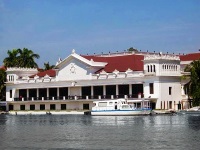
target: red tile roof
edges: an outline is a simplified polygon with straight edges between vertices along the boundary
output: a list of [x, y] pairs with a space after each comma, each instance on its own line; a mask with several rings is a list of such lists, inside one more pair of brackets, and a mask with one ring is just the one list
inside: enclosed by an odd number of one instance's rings
[[188, 61], [199, 60], [200, 58], [200, 53], [189, 53], [191, 54], [181, 55], [180, 56], [180, 60], [183, 61]]
[[43, 76], [47, 75], [51, 77], [55, 77], [56, 75], [56, 74], [55, 70], [51, 69], [52, 70], [48, 70], [41, 72], [40, 72], [34, 75], [30, 76], [32, 78], [36, 76], [36, 75], [40, 77], [45, 77]]
[[6, 67], [4, 66], [0, 66], [0, 70], [6, 70]]
[[89, 60], [93, 59], [93, 61], [100, 62], [107, 62], [108, 64], [102, 69], [97, 72], [97, 73], [102, 70], [109, 73], [109, 72], [113, 72], [115, 69], [121, 72], [125, 72], [126, 70], [130, 69], [134, 71], [143, 71], [143, 62], [144, 56], [142, 55], [136, 55], [132, 54], [134, 55], [130, 55], [112, 56], [113, 57], [109, 56], [89, 56], [83, 55], [81, 56]]

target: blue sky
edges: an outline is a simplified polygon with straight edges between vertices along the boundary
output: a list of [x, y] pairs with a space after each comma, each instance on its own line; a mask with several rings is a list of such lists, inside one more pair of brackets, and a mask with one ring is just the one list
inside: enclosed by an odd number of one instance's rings
[[44, 62], [50, 62], [50, 64], [55, 64], [59, 57], [63, 59], [69, 55], [74, 48], [78, 54], [96, 54], [120, 51], [123, 51], [131, 47], [137, 48], [138, 50], [156, 52], [182, 53], [197, 52], [200, 48], [200, 0], [0, 0], [0, 64], [2, 64], [4, 58], [7, 57], [7, 50], [11, 50], [15, 48], [27, 48], [32, 50], [36, 53], [40, 55], [40, 59], [36, 61], [42, 68]]

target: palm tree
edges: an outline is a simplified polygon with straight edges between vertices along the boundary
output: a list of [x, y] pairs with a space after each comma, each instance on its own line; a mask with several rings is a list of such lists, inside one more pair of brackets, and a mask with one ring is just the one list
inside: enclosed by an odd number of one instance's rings
[[200, 105], [200, 60], [196, 60], [198, 61], [193, 61], [190, 65], [186, 67], [186, 70], [189, 70], [191, 72], [190, 81], [188, 84], [189, 90], [189, 91], [188, 95], [192, 97], [193, 101], [193, 106], [197, 106]]
[[19, 65], [20, 67], [24, 67], [31, 68], [38, 67], [38, 66], [34, 59], [36, 58], [37, 59], [41, 57], [37, 54], [33, 53], [33, 51], [26, 48], [23, 48], [23, 50], [19, 49], [19, 55], [20, 53], [19, 60]]
[[9, 50], [7, 51], [8, 57], [6, 57], [3, 61], [5, 67], [18, 67], [18, 63], [19, 65], [18, 61], [19, 53], [19, 49], [12, 49], [14, 50]]
[[8, 53], [8, 57], [5, 58], [3, 62], [4, 62], [4, 66], [7, 67], [25, 67], [29, 68], [38, 67], [38, 66], [34, 59], [36, 58], [37, 60], [40, 56], [37, 54], [33, 53], [33, 51], [31, 50], [26, 49], [28, 48], [23, 48], [23, 50], [19, 49], [13, 49], [12, 51], [8, 50], [7, 55]]
[[44, 70], [49, 70], [55, 67], [55, 65], [50, 65], [48, 61], [47, 63], [44, 63]]

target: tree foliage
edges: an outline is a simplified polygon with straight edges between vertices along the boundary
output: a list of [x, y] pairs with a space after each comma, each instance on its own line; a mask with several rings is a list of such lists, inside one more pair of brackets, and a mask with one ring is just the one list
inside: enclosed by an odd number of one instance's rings
[[50, 65], [48, 61], [47, 63], [44, 63], [44, 70], [49, 70], [55, 67], [55, 65]]
[[196, 60], [198, 61], [194, 61], [189, 65], [187, 66], [185, 70], [188, 71], [190, 71], [191, 72], [190, 81], [188, 85], [189, 89], [189, 92], [188, 93], [191, 98], [192, 96], [193, 102], [193, 106], [199, 106], [200, 104], [200, 60]]
[[0, 99], [3, 100], [5, 99], [5, 85], [6, 77], [6, 73], [4, 69], [0, 69]]
[[34, 59], [36, 58], [37, 59], [41, 57], [37, 54], [33, 53], [33, 52], [32, 50], [28, 50], [27, 48], [22, 49], [24, 50], [19, 49], [19, 57], [18, 62], [19, 60], [19, 66], [22, 67], [31, 68], [38, 67], [38, 66]]
[[5, 67], [16, 67], [18, 64], [19, 53], [19, 49], [13, 49], [12, 51], [10, 50], [7, 51], [8, 57], [6, 57], [3, 61]]
[[38, 67], [37, 62], [36, 64], [35, 59], [38, 59], [40, 56], [39, 55], [34, 53], [33, 51], [26, 48], [23, 48], [23, 50], [19, 49], [8, 50], [7, 55], [8, 53], [8, 57], [5, 58], [3, 62], [5, 67], [22, 67], [29, 68]]
[[126, 50], [129, 52], [138, 52], [138, 50], [132, 47], [130, 47], [130, 48]]

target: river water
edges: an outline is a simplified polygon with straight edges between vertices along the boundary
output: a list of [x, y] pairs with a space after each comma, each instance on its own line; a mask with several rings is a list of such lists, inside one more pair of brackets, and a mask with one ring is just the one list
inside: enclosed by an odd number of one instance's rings
[[72, 150], [113, 150], [147, 150], [151, 149], [162, 150], [196, 150], [200, 148], [200, 115], [173, 115], [151, 116], [96, 116], [74, 115], [16, 115], [18, 116], [10, 115], [0, 115], [0, 150], [27, 150], [31, 149], [36, 150], [63, 150], [67, 149]]

